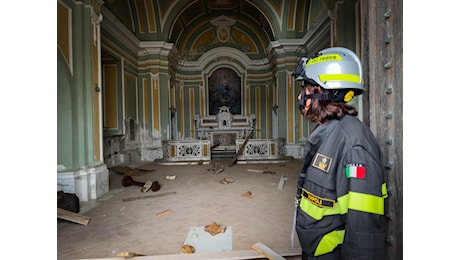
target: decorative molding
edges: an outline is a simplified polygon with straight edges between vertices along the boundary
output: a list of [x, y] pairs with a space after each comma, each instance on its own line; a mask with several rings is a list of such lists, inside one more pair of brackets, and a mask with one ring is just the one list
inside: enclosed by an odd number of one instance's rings
[[218, 41], [222, 43], [226, 43], [231, 37], [231, 26], [235, 24], [235, 20], [224, 15], [222, 15], [218, 17], [212, 20], [211, 19], [211, 24], [215, 26], [216, 26], [216, 33]]

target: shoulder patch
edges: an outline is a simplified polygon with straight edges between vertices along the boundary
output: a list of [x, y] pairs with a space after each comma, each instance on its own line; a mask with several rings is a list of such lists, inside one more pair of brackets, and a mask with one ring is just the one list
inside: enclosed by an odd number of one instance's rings
[[364, 179], [366, 174], [366, 169], [364, 165], [362, 164], [354, 163], [350, 163], [345, 166], [345, 170], [346, 178], [353, 178]]
[[327, 173], [329, 172], [332, 162], [332, 158], [329, 157], [321, 154], [317, 152], [313, 161], [312, 166], [313, 166]]

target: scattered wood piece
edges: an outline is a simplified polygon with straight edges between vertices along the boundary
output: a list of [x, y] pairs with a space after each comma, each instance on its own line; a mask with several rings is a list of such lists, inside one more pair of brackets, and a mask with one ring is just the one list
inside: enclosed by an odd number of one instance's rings
[[141, 189], [141, 192], [145, 192], [144, 193], [148, 191], [152, 186], [153, 182], [151, 181], [147, 181]]
[[215, 223], [213, 223], [209, 225], [205, 226], [204, 231], [209, 233], [213, 236], [214, 236], [220, 233], [225, 233], [226, 229], [226, 226], [221, 226], [214, 222]]
[[86, 225], [89, 223], [90, 219], [90, 217], [88, 216], [86, 216], [70, 211], [60, 208], [57, 208], [57, 216], [58, 218], [73, 222], [79, 224]]
[[169, 175], [164, 177], [166, 178], [164, 179], [168, 180], [172, 180], [176, 179], [176, 175]]
[[172, 211], [168, 209], [168, 210], [163, 211], [156, 214], [156, 216], [160, 217], [163, 216], [167, 215], [171, 213], [172, 213]]
[[247, 197], [251, 199], [252, 199], [252, 193], [249, 191], [246, 192], [241, 194], [241, 196]]
[[265, 171], [263, 170], [251, 169], [247, 169], [247, 171], [251, 172], [262, 173]]
[[173, 194], [176, 194], [176, 192], [164, 192], [166, 193], [152, 195], [139, 197], [134, 197], [122, 199], [123, 202], [139, 200], [144, 199], [152, 198], [161, 197]]
[[272, 260], [284, 260], [287, 259], [278, 254], [274, 251], [260, 242], [258, 242], [252, 246], [252, 248], [269, 259]]
[[182, 245], [181, 251], [185, 254], [191, 254], [195, 252], [195, 248], [192, 246], [188, 244], [187, 244], [183, 246]]
[[121, 257], [132, 257], [141, 256], [145, 256], [145, 255], [132, 252], [120, 252], [116, 254], [118, 255], [116, 256]]
[[223, 184], [233, 183], [235, 181], [233, 179], [225, 177], [224, 179], [219, 182]]
[[246, 171], [259, 173], [266, 174], [273, 174], [277, 173], [275, 171], [265, 170], [250, 169], [246, 169], [248, 170]]
[[285, 187], [284, 186], [286, 179], [284, 175], [283, 174], [280, 178], [278, 185], [278, 189], [281, 190]]
[[248, 141], [251, 137], [253, 132], [253, 130], [250, 130], [250, 131], [245, 138], [244, 142], [243, 143], [239, 148], [234, 157], [229, 167], [232, 167], [237, 161], [239, 156], [242, 154], [245, 147]]
[[228, 183], [232, 183], [235, 181], [231, 178], [226, 177], [222, 180]]

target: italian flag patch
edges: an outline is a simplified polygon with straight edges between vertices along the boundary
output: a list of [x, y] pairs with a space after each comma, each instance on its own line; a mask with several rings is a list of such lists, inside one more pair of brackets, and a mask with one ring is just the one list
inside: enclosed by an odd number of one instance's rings
[[345, 170], [347, 180], [349, 178], [353, 178], [364, 179], [366, 174], [366, 168], [361, 164], [347, 164]]

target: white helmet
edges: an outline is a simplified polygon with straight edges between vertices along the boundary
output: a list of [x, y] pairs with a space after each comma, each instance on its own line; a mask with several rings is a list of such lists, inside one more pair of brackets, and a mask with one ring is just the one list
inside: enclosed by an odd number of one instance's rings
[[332, 90], [340, 90], [336, 92], [338, 93], [346, 103], [355, 95], [361, 94], [363, 90], [362, 67], [360, 60], [354, 52], [348, 49], [341, 47], [333, 47], [319, 51], [315, 57], [310, 59], [301, 58], [295, 70], [292, 74], [297, 80], [303, 80], [320, 86], [325, 89]]

